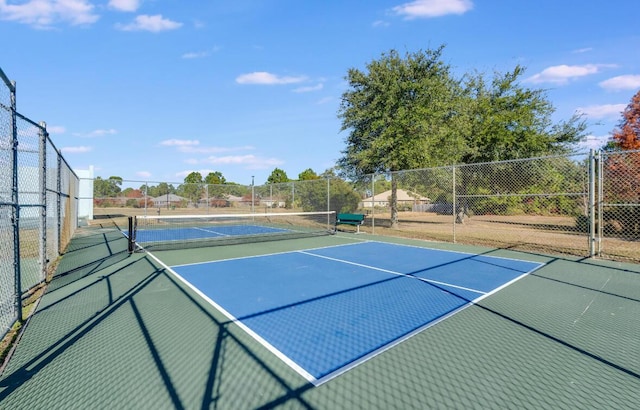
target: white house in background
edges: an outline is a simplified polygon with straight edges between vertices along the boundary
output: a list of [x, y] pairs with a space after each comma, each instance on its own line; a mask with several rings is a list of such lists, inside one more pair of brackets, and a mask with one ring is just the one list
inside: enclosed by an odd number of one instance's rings
[[[401, 189], [397, 189], [397, 202], [398, 206], [411, 206], [421, 204], [426, 204], [430, 202], [429, 198]], [[390, 207], [391, 190], [375, 195], [375, 196], [363, 199], [361, 203], [361, 208], [386, 207]]]
[[152, 201], [154, 207], [160, 208], [172, 206], [180, 206], [188, 201], [187, 199], [177, 195], [173, 194], [165, 194], [151, 199], [151, 203]]

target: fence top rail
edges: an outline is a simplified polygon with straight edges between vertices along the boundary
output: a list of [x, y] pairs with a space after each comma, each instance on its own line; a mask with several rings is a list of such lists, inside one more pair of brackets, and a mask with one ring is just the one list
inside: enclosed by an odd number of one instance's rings
[[602, 155], [621, 155], [629, 154], [640, 153], [640, 149], [636, 150], [623, 150], [605, 151], [601, 151]]
[[46, 128], [32, 120], [22, 114], [18, 112], [15, 113], [17, 117], [35, 127], [39, 128], [41, 131], [46, 132]]
[[463, 167], [483, 165], [493, 165], [509, 163], [524, 162], [529, 162], [537, 160], [544, 160], [561, 158], [578, 157], [587, 157], [589, 154], [589, 152], [569, 152], [571, 153], [552, 155], [536, 157], [521, 158], [498, 161], [489, 162], [467, 163], [454, 165], [457, 167]]
[[471, 163], [460, 163], [433, 167], [404, 170], [384, 172], [380, 172], [376, 173], [363, 175], [363, 177], [373, 175], [373, 176], [389, 174], [394, 174], [418, 171], [429, 171], [443, 169], [447, 169], [465, 167], [485, 165], [494, 165], [519, 162], [528, 162], [536, 160], [543, 160], [559, 158], [578, 157], [582, 156], [585, 157], [589, 155], [589, 152], [570, 152], [568, 153], [536, 157], [520, 158], [507, 160]]
[[46, 129], [46, 123], [44, 127], [37, 125], [42, 128], [42, 129], [45, 134], [47, 142], [49, 143], [60, 159], [62, 164], [65, 165], [69, 172], [74, 176], [76, 180], [80, 179], [73, 169], [69, 164], [62, 154], [60, 150], [59, 150], [51, 139], [47, 130]]
[[11, 80], [9, 80], [9, 79], [1, 68], [0, 69], [0, 77], [11, 92], [15, 92], [15, 86]]

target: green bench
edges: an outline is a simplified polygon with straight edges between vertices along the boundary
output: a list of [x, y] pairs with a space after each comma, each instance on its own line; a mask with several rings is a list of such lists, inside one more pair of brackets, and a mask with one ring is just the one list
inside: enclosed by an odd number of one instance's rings
[[335, 224], [335, 228], [337, 232], [337, 226], [342, 224], [356, 226], [357, 228], [356, 233], [360, 233], [359, 230], [359, 226], [363, 224], [365, 218], [365, 214], [338, 213], [336, 219]]

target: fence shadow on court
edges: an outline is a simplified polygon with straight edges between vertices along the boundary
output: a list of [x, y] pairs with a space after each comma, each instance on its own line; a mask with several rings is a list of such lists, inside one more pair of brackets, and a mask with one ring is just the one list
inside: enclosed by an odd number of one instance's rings
[[79, 279], [89, 276], [123, 260], [129, 256], [128, 249], [128, 243], [125, 237], [119, 231], [107, 230], [102, 232], [84, 236], [77, 239], [69, 246], [63, 257], [60, 261], [54, 274], [55, 281], [52, 281], [49, 285], [49, 290], [56, 289], [74, 282]]
[[[252, 408], [267, 407], [295, 399], [300, 407], [311, 408], [301, 395], [313, 386], [291, 373], [281, 362], [272, 360], [264, 350], [233, 325], [209, 310], [187, 289], [147, 255], [134, 255], [127, 260], [128, 254], [114, 251], [120, 239], [112, 240], [108, 234], [104, 238], [94, 237], [95, 246], [79, 246], [86, 253], [106, 246], [114, 252], [95, 263], [84, 263], [85, 259], [70, 252], [63, 271], [56, 275], [38, 310], [32, 317], [21, 342], [0, 379], [0, 402], [18, 409], [27, 405], [20, 398], [26, 389], [29, 397], [44, 397], [43, 407], [49, 397], [63, 407], [83, 402], [104, 405], [113, 401], [116, 396], [132, 407], [147, 406], [155, 402], [160, 408], [169, 404], [174, 408], [223, 408], [246, 401]], [[243, 395], [242, 391], [252, 379], [264, 388], [261, 395]], [[52, 379], [65, 379], [63, 384], [47, 382]], [[62, 363], [65, 370], [63, 375], [58, 367]], [[87, 385], [87, 378], [98, 384]], [[100, 398], [100, 392], [108, 393]]]

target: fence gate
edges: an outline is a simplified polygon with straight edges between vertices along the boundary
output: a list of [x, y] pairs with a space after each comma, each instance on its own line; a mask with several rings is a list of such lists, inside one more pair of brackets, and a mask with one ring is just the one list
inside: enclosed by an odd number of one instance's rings
[[640, 236], [640, 150], [632, 151], [599, 152], [593, 156], [597, 171], [597, 182], [593, 190], [594, 204], [592, 227], [594, 242], [594, 248], [591, 255], [611, 259], [623, 259], [634, 260], [634, 254], [639, 246]]

